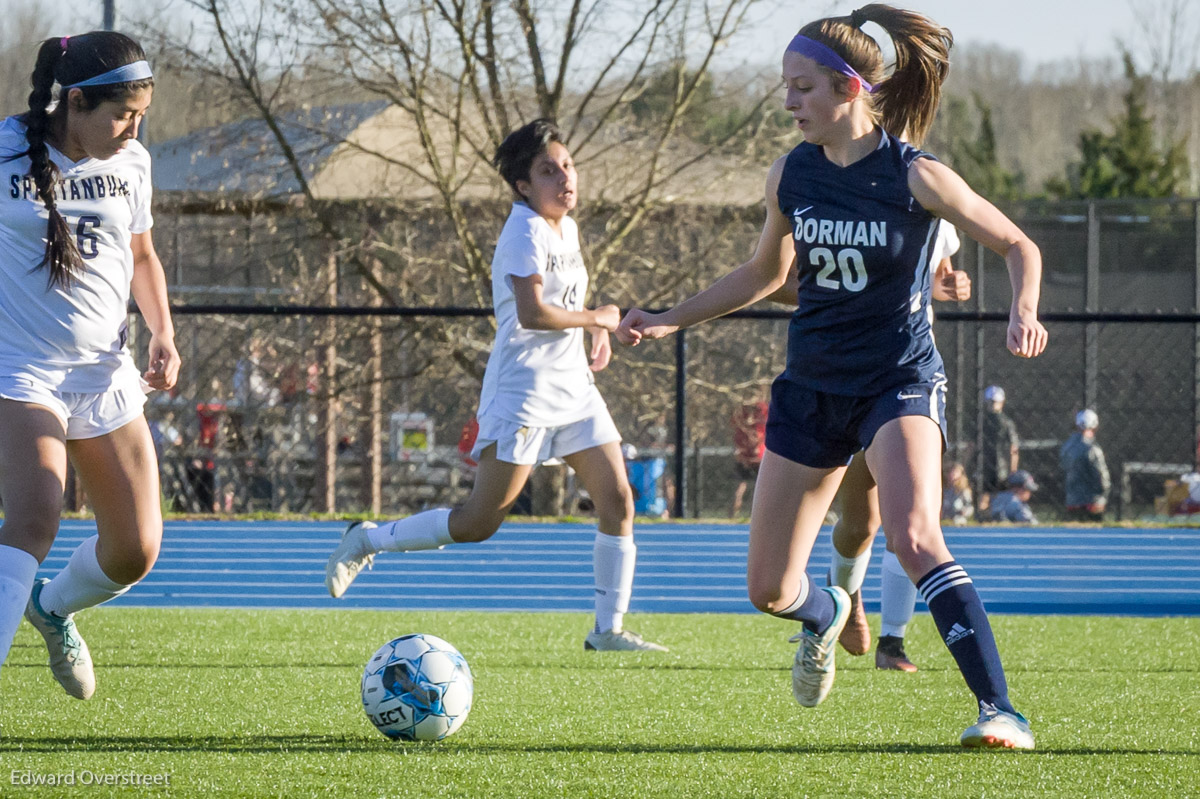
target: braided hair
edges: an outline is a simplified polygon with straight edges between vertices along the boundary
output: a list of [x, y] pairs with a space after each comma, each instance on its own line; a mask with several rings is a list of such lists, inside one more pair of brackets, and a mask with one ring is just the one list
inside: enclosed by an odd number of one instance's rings
[[[50, 157], [47, 141], [52, 134], [56, 115], [69, 115], [68, 89], [60, 89], [57, 105], [53, 114], [50, 110], [54, 85], [67, 86], [102, 74], [110, 70], [145, 59], [143, 49], [131, 38], [116, 32], [96, 31], [79, 36], [47, 39], [40, 45], [31, 79], [32, 90], [28, 99], [29, 109], [22, 117], [25, 124], [28, 149], [9, 158], [29, 157], [32, 177], [38, 198], [44, 203], [49, 215], [44, 256], [34, 269], [48, 268], [50, 286], [70, 287], [84, 271], [84, 265], [66, 219], [58, 209], [55, 188], [59, 178], [59, 170]], [[152, 78], [122, 83], [80, 87], [84, 109], [90, 110], [105, 101], [126, 97], [153, 86]]]

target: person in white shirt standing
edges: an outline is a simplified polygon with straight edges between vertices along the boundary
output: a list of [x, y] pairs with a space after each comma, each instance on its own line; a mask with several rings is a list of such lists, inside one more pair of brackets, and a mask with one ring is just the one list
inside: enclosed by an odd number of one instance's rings
[[[498, 148], [494, 164], [512, 189], [515, 202], [499, 238], [492, 265], [493, 301], [498, 329], [483, 381], [478, 414], [479, 432], [471, 457], [479, 462], [473, 490], [462, 507], [432, 510], [378, 525], [367, 521], [350, 525], [326, 566], [326, 584], [332, 596], [339, 599], [363, 568], [370, 567], [377, 552], [439, 549], [448, 544], [485, 541], [496, 532], [537, 464], [559, 457], [578, 473], [595, 504], [599, 522], [593, 550], [595, 585], [595, 627], [585, 638], [586, 650], [666, 651], [622, 627], [631, 597], [636, 555], [632, 534], [634, 507], [620, 447], [620, 437], [591, 374], [606, 367], [611, 357], [609, 334], [619, 323], [619, 309], [614, 305], [585, 309], [588, 280], [574, 220], [568, 215], [577, 203], [577, 172], [560, 130], [551, 120], [539, 119], [512, 132]], [[591, 335], [591, 349], [585, 348], [584, 330]]]
[[[0, 122], [0, 491], [6, 517], [0, 529], [0, 664], [6, 657], [23, 613], [45, 639], [54, 676], [72, 697], [88, 699], [96, 689], [90, 653], [74, 622], [73, 613], [120, 596], [147, 574], [158, 556], [162, 533], [158, 471], [151, 435], [143, 413], [144, 389], [173, 387], [180, 365], [167, 298], [165, 276], [152, 242], [150, 158], [135, 136], [152, 99], [153, 75], [139, 44], [116, 32], [92, 32], [80, 36], [48, 39], [39, 46], [27, 113]], [[95, 514], [98, 533], [83, 542], [54, 579], [34, 578], [57, 535], [69, 457], [82, 482]], [[151, 334], [148, 371], [140, 375], [126, 347], [128, 302], [131, 292]]]

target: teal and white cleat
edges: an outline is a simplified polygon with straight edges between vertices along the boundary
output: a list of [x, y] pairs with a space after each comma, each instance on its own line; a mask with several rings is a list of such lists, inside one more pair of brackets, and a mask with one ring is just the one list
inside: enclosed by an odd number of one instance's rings
[[987, 703], [981, 703], [978, 721], [963, 733], [960, 740], [962, 745], [969, 748], [998, 748], [1031, 750], [1035, 748], [1034, 739], [1028, 722], [1021, 714], [1002, 711]]
[[339, 545], [331, 555], [327, 561], [325, 583], [332, 597], [340, 598], [363, 569], [372, 567], [375, 552], [365, 531], [378, 527], [374, 522], [364, 521], [349, 524]]
[[821, 589], [831, 594], [835, 604], [834, 618], [824, 633], [819, 635], [804, 629], [798, 634], [789, 638], [791, 642], [800, 641], [792, 669], [792, 681], [793, 693], [798, 703], [806, 707], [815, 707], [825, 700], [832, 689], [836, 673], [835, 660], [835, 648], [840, 634], [850, 616], [851, 600], [846, 591], [837, 585]]
[[94, 693], [96, 685], [92, 660], [86, 643], [79, 634], [71, 614], [64, 618], [43, 610], [40, 604], [40, 594], [49, 580], [43, 577], [34, 583], [24, 616], [43, 637], [49, 653], [49, 665], [56, 680], [72, 697], [83, 700], [89, 699]]
[[593, 631], [586, 636], [584, 644], [585, 651], [643, 651], [666, 652], [667, 648], [652, 642], [645, 641], [640, 635], [626, 630], [615, 632], [610, 630], [602, 632]]

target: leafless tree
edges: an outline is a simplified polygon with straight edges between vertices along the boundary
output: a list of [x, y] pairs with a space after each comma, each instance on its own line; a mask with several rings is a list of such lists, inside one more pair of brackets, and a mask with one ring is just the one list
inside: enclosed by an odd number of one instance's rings
[[[571, 2], [468, 0], [278, 0], [272, 4], [231, 0], [191, 0], [202, 22], [189, 40], [157, 30], [159, 46], [175, 60], [209, 79], [224, 80], [230, 91], [267, 123], [307, 201], [316, 199], [278, 116], [291, 108], [332, 98], [381, 99], [404, 116], [415, 136], [415, 147], [399, 156], [380, 149], [369, 153], [387, 167], [405, 171], [411, 180], [424, 186], [453, 223], [458, 246], [455, 267], [464, 268], [477, 301], [486, 298], [488, 256], [464, 203], [482, 183], [496, 184], [488, 160], [506, 132], [534, 117], [554, 117], [567, 130], [572, 150], [589, 180], [602, 175], [606, 190], [598, 192], [607, 216], [603, 238], [589, 242], [590, 268], [601, 284], [626, 240], [670, 189], [679, 194], [681, 178], [706, 173], [697, 166], [732, 139], [744, 136], [752, 120], [699, 147], [678, 129], [716, 55], [760, 0], [575, 0]], [[628, 105], [644, 91], [651, 77], [666, 70], [674, 74], [674, 95], [653, 119], [631, 120]], [[384, 299], [394, 300], [385, 281], [365, 267], [360, 273]], [[330, 236], [340, 236], [334, 220], [325, 220]], [[389, 242], [374, 236], [373, 245], [386, 251]], [[693, 176], [690, 187], [703, 192], [704, 182]]]
[[51, 23], [39, 10], [34, 0], [27, 0], [16, 4], [6, 10], [4, 25], [0, 26], [0, 73], [8, 77], [0, 85], [0, 116], [22, 113], [28, 108], [28, 96], [31, 90], [29, 79], [32, 72], [38, 47], [43, 39], [51, 35]]

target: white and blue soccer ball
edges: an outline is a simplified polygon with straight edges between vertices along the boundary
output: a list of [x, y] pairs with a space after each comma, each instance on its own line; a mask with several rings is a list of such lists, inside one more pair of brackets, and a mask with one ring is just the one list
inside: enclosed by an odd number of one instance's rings
[[419, 633], [399, 637], [380, 647], [367, 663], [362, 679], [361, 694], [364, 710], [371, 721], [380, 732], [393, 739], [428, 741], [440, 740], [456, 732], [466, 719], [473, 701], [473, 678], [465, 657], [454, 647], [439, 637]]

